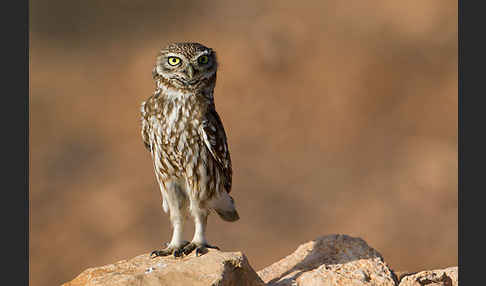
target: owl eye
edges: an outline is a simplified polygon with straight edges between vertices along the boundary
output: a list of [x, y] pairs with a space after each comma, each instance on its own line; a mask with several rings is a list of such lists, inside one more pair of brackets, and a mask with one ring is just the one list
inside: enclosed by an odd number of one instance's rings
[[169, 57], [168, 60], [169, 65], [173, 66], [178, 65], [181, 61], [181, 59], [177, 57]]
[[198, 63], [201, 64], [206, 64], [210, 61], [209, 60], [208, 56], [204, 55], [200, 56], [198, 59]]

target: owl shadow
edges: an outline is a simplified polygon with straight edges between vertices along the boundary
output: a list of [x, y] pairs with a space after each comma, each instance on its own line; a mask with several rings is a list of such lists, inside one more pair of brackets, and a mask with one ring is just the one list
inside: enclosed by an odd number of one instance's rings
[[[331, 267], [333, 265], [350, 263], [357, 260], [378, 258], [383, 261], [381, 254], [366, 244], [363, 240], [350, 237], [346, 235], [332, 235], [318, 238], [312, 241], [312, 246], [303, 248], [299, 247], [295, 252], [282, 260], [277, 263], [285, 266], [291, 264], [293, 259], [297, 263], [289, 269], [284, 272], [277, 277], [267, 282], [268, 286], [285, 286], [290, 285], [303, 274], [324, 265]], [[301, 257], [306, 253], [302, 260]], [[392, 270], [392, 277], [394, 275]]]

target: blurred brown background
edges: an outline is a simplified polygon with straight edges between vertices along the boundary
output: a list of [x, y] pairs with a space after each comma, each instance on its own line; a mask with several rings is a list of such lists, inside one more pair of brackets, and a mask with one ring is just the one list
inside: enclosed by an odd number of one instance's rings
[[[292, 252], [300, 244], [325, 234], [342, 233], [363, 238], [381, 253], [393, 269], [413, 271], [457, 265], [457, 186], [458, 182], [457, 123], [457, 1], [448, 0], [410, 1], [337, 1], [225, 1], [31, 0], [30, 45], [30, 285], [58, 285], [71, 279], [88, 267], [99, 266], [152, 251], [170, 239], [171, 230], [167, 215], [162, 212], [161, 199], [149, 154], [144, 148], [140, 136], [139, 106], [153, 91], [151, 72], [157, 50], [170, 41], [198, 41], [217, 50], [220, 67], [215, 93], [217, 109], [222, 118], [228, 135], [234, 170], [234, 195], [241, 218], [237, 223], [226, 223], [214, 215], [210, 217], [208, 239], [225, 251], [243, 250], [255, 269], [259, 270]], [[186, 228], [187, 239], [191, 239], [193, 230], [190, 222]]]

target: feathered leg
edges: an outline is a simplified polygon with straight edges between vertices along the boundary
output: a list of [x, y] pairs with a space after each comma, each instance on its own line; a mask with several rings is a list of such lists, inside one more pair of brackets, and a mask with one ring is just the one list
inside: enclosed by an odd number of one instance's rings
[[186, 216], [185, 210], [186, 202], [187, 198], [178, 185], [174, 183], [169, 185], [168, 191], [163, 194], [167, 199], [167, 203], [169, 208], [170, 214], [170, 220], [172, 225], [173, 231], [171, 240], [168, 244], [166, 248], [161, 250], [154, 250], [151, 254], [151, 256], [165, 256], [173, 254], [177, 257], [182, 255], [183, 249], [189, 242], [182, 240], [183, 228]]
[[208, 248], [217, 249], [219, 250], [219, 248], [208, 244], [205, 235], [207, 223], [207, 219], [209, 212], [205, 209], [198, 207], [191, 207], [191, 213], [193, 217], [195, 226], [195, 231], [194, 236], [191, 242], [184, 247], [183, 252], [186, 255], [190, 254], [196, 248], [196, 257], [200, 254], [204, 254]]

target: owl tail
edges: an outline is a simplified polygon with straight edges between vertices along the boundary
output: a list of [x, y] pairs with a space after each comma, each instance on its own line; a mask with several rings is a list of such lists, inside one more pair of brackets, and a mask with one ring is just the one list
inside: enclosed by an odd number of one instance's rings
[[212, 207], [221, 218], [226, 221], [231, 222], [237, 221], [239, 219], [239, 215], [235, 207], [233, 198], [228, 194], [225, 191], [220, 197], [216, 199], [211, 202]]
[[215, 210], [222, 219], [229, 222], [233, 222], [239, 220], [239, 215], [236, 209], [232, 211], [227, 211], [219, 209], [215, 209]]

